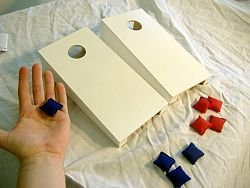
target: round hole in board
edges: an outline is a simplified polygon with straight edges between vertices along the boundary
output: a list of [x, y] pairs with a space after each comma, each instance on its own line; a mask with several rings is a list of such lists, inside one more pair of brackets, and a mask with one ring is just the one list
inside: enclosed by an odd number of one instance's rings
[[83, 46], [79, 45], [73, 45], [73, 46], [69, 48], [68, 53], [68, 55], [72, 58], [77, 59], [81, 58], [86, 55], [86, 50]]
[[132, 30], [141, 30], [142, 28], [142, 26], [140, 22], [134, 20], [130, 20], [129, 22], [128, 20], [128, 28]]

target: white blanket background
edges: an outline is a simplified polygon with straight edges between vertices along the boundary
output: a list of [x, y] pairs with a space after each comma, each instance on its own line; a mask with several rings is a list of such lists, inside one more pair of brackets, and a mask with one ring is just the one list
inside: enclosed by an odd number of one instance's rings
[[[9, 131], [15, 124], [18, 114], [17, 85], [18, 71], [21, 66], [32, 66], [33, 63], [41, 63], [37, 50], [81, 28], [87, 26], [99, 36], [101, 18], [116, 15], [131, 10], [142, 8], [159, 22], [176, 40], [213, 74], [207, 85], [199, 85], [179, 96], [177, 102], [166, 107], [165, 111], [151, 119], [130, 137], [128, 143], [119, 150], [92, 121], [69, 99], [69, 109], [72, 122], [70, 142], [66, 154], [65, 165], [68, 187], [122, 187], [143, 187], [173, 187], [171, 183], [152, 162], [160, 151], [164, 151], [176, 160], [175, 167], [181, 165], [186, 172], [192, 179], [184, 187], [194, 188], [198, 187], [211, 188], [250, 188], [250, 30], [250, 1], [233, 0], [99, 0], [60, 0], [1, 16], [0, 17], [0, 32], [5, 32], [9, 34], [9, 40], [8, 53], [0, 53], [0, 127]], [[206, 118], [212, 114], [228, 119], [221, 134], [208, 130], [202, 137], [189, 127], [189, 123], [200, 114], [191, 107], [201, 96], [208, 95], [221, 99], [224, 103], [222, 111], [218, 114], [210, 110], [202, 117]], [[7, 188], [15, 188], [18, 169], [18, 161], [14, 156], [0, 149], [0, 187]], [[181, 151], [191, 142], [195, 143], [206, 155], [193, 166], [182, 156]], [[77, 182], [80, 186], [72, 185], [71, 181]]]

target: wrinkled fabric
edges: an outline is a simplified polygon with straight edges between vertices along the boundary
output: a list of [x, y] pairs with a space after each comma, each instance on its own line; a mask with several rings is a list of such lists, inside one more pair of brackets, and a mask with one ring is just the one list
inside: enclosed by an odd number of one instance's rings
[[[9, 33], [8, 53], [0, 53], [0, 127], [8, 131], [14, 127], [18, 114], [17, 83], [18, 71], [21, 66], [31, 67], [33, 63], [41, 63], [37, 51], [51, 43], [83, 27], [87, 26], [98, 35], [100, 34], [100, 23], [102, 18], [119, 14], [131, 10], [142, 8], [156, 20], [188, 51], [213, 74], [206, 85], [198, 85], [178, 96], [178, 100], [174, 103], [165, 107], [161, 113], [153, 117], [132, 135], [128, 138], [128, 142], [123, 148], [117, 148], [99, 128], [69, 99], [69, 111], [72, 122], [70, 140], [65, 159], [65, 172], [69, 180], [74, 181], [83, 187], [117, 187], [121, 188], [134, 187], [172, 187], [171, 183], [152, 162], [161, 150], [168, 154], [176, 160], [175, 167], [181, 166], [191, 178], [183, 187], [230, 188], [248, 188], [250, 184], [250, 81], [250, 2], [241, 0], [100, 0], [60, 0], [1, 16], [0, 17], [0, 32]], [[227, 119], [221, 134], [208, 129], [202, 137], [191, 129], [189, 125], [200, 113], [192, 108], [193, 102], [198, 100], [200, 96], [211, 96], [222, 100], [224, 106], [218, 114], [209, 109], [203, 116], [206, 120], [211, 115], [219, 116]], [[0, 185], [4, 187], [15, 187], [18, 168], [18, 162], [14, 156], [0, 149]], [[189, 142], [195, 142], [206, 155], [197, 164], [192, 165], [182, 156], [181, 152]]]

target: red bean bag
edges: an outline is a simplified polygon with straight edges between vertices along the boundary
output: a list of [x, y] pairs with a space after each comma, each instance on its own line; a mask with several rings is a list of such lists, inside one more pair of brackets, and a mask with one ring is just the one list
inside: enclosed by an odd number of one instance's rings
[[208, 103], [208, 108], [213, 110], [217, 112], [220, 112], [223, 102], [217, 99], [213, 98], [209, 96], [208, 95], [208, 99], [209, 105]]
[[224, 118], [222, 118], [211, 115], [209, 121], [209, 122], [213, 125], [209, 128], [215, 131], [220, 133], [222, 130], [223, 126], [226, 121]]
[[193, 105], [193, 108], [201, 112], [202, 113], [206, 113], [207, 110], [209, 105], [209, 101], [205, 98], [204, 97], [200, 97], [199, 101]]
[[212, 124], [204, 119], [200, 116], [194, 121], [194, 122], [189, 125], [196, 130], [200, 135], [203, 135], [208, 128], [212, 126]]

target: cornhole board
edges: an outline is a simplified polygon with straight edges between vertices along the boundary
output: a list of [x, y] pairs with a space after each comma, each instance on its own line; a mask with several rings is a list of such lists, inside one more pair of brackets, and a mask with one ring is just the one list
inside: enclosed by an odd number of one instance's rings
[[[62, 81], [66, 87], [67, 94], [104, 132], [119, 147], [127, 142], [127, 137], [162, 109], [168, 103], [153, 88], [104, 43], [87, 28], [83, 28], [68, 36], [47, 46], [39, 51], [42, 61], [46, 68], [50, 69], [55, 76], [56, 81]], [[79, 56], [73, 56], [73, 58], [69, 56], [70, 52], [72, 46], [76, 47], [81, 47], [83, 54]]]
[[177, 95], [194, 86], [207, 80], [211, 74], [194, 58], [172, 37], [168, 34], [160, 24], [153, 19], [142, 9], [139, 9], [134, 11], [125, 13], [120, 15], [103, 19], [101, 23], [101, 39], [131, 67], [159, 93], [170, 103], [175, 99]]

